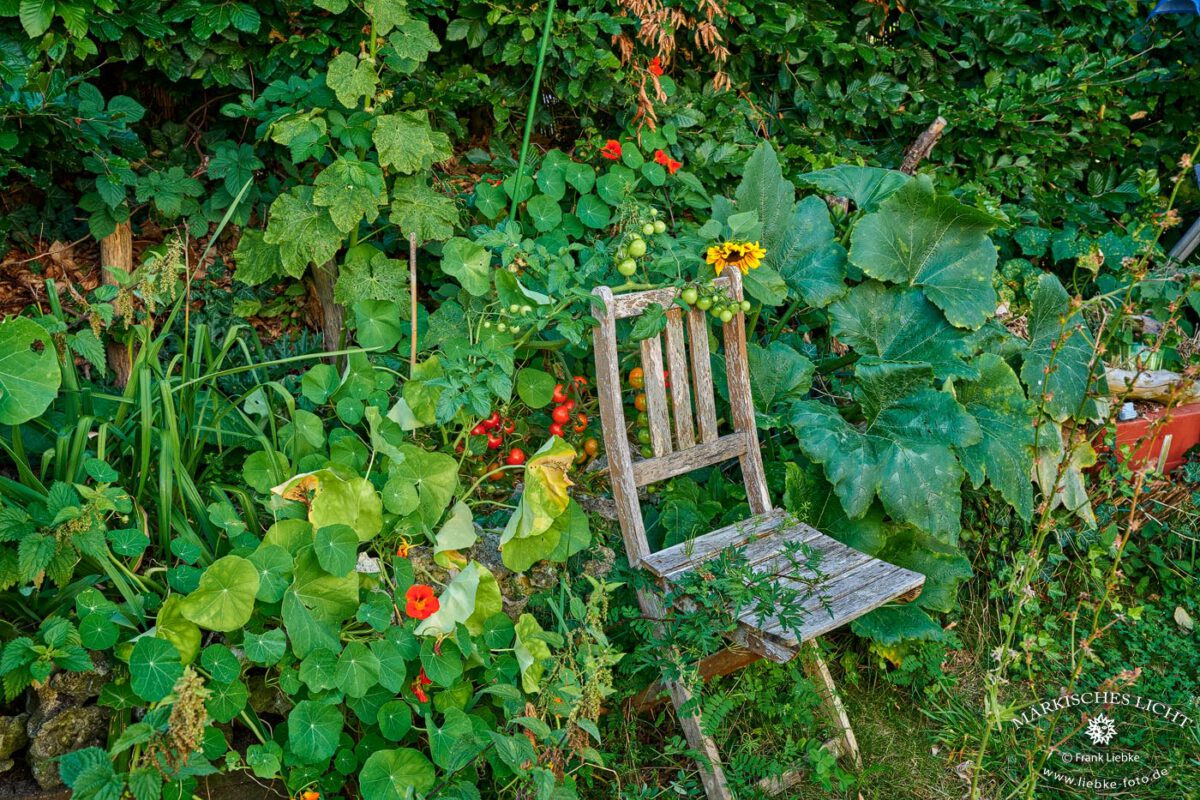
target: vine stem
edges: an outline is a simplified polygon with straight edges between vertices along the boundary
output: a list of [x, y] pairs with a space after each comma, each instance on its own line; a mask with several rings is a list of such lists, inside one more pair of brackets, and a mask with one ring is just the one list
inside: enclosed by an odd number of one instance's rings
[[512, 199], [509, 218], [515, 220], [518, 205], [530, 138], [539, 95], [540, 85], [546, 53], [548, 48], [556, 0], [550, 0], [543, 28], [526, 117]]

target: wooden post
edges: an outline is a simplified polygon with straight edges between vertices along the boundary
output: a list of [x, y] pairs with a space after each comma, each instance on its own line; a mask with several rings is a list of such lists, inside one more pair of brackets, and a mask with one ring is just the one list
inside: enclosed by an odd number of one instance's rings
[[945, 118], [938, 116], [933, 122], [916, 140], [907, 150], [903, 159], [900, 171], [909, 175], [914, 174], [921, 161], [928, 157], [940, 138], [947, 123]]
[[[114, 273], [119, 272], [128, 275], [133, 270], [132, 225], [127, 221], [118, 223], [114, 231], [100, 240], [100, 261], [103, 283], [110, 285], [119, 285]], [[127, 345], [110, 339], [106, 345], [107, 360], [109, 368], [113, 374], [114, 383], [123, 389], [128, 383], [131, 373], [131, 360]]]
[[410, 377], [414, 376], [417, 363], [418, 303], [417, 295], [418, 289], [416, 251], [417, 247], [416, 232], [409, 234], [409, 260], [410, 282], [410, 313], [411, 317], [410, 326], [411, 351], [410, 356]]
[[331, 260], [324, 265], [312, 267], [313, 286], [322, 312], [321, 328], [325, 350], [331, 352], [340, 349], [342, 332], [344, 323], [344, 308], [334, 300], [334, 288], [338, 274], [336, 261]]

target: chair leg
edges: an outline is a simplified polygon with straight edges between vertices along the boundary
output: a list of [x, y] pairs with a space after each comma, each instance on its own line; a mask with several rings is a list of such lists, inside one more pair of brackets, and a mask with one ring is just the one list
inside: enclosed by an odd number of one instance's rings
[[[680, 723], [690, 747], [700, 755], [697, 761], [707, 800], [733, 800], [721, 763], [720, 755], [714, 739], [703, 731], [699, 714], [694, 710], [683, 711], [684, 707], [693, 699], [694, 693], [678, 680], [667, 680], [665, 685], [676, 711]], [[659, 598], [649, 591], [638, 591], [639, 603], [644, 615], [651, 620], [662, 620], [665, 612]]]
[[804, 644], [803, 665], [805, 672], [814, 683], [820, 696], [822, 708], [838, 739], [840, 756], [849, 757], [856, 769], [862, 770], [863, 766], [859, 747], [844, 706], [830, 672], [821, 655], [820, 648], [813, 639]]

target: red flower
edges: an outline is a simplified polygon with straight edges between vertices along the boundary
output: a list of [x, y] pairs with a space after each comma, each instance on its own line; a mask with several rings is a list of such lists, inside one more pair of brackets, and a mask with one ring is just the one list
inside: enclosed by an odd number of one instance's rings
[[411, 685], [411, 690], [420, 702], [425, 703], [429, 702], [428, 694], [424, 691], [423, 686], [431, 685], [432, 681], [427, 676], [422, 666], [418, 678], [413, 681]]
[[424, 620], [439, 610], [440, 604], [431, 587], [423, 585], [413, 585], [405, 592], [406, 601], [405, 613], [410, 617], [420, 620]]
[[665, 167], [667, 171], [670, 175], [674, 175], [682, 165], [682, 163], [673, 159], [661, 149], [660, 149], [655, 152], [654, 158], [655, 162]]
[[498, 186], [503, 182], [503, 178], [487, 178], [486, 180], [489, 185], [494, 186]]
[[650, 62], [648, 68], [651, 73], [656, 76], [661, 76], [665, 73], [661, 64], [661, 60], [659, 56], [655, 56]]
[[609, 139], [600, 152], [601, 157], [611, 160], [618, 160], [622, 154], [622, 149], [620, 143], [614, 139]]

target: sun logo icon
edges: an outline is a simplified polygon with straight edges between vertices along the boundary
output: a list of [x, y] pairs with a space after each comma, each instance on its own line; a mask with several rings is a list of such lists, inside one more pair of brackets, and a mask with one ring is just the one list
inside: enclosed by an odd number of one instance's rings
[[1092, 744], [1108, 745], [1118, 734], [1114, 720], [1102, 712], [1095, 717], [1089, 720], [1084, 734], [1091, 740]]

